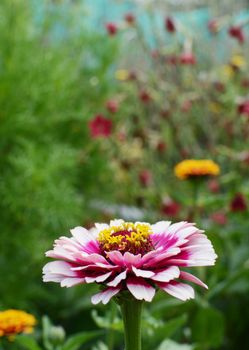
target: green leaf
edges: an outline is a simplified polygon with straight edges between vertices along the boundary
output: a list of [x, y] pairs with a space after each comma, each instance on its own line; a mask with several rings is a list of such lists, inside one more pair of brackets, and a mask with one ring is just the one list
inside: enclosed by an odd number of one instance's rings
[[91, 340], [99, 336], [99, 335], [103, 333], [100, 331], [91, 331], [87, 332], [84, 332], [78, 333], [68, 338], [68, 339], [63, 346], [62, 344], [61, 350], [75, 350], [79, 349], [79, 347]]
[[193, 350], [193, 346], [192, 345], [184, 344], [179, 344], [171, 340], [164, 340], [157, 349], [158, 350]]
[[24, 335], [20, 335], [15, 338], [15, 343], [17, 343], [25, 348], [25, 349], [30, 350], [41, 350], [41, 349], [37, 343], [35, 339], [30, 336]]
[[160, 340], [168, 338], [174, 334], [178, 329], [184, 325], [187, 319], [187, 315], [185, 314], [181, 316], [168, 321], [161, 326], [159, 326], [155, 331], [155, 335], [154, 333], [153, 340], [158, 340], [157, 344]]
[[201, 344], [201, 348], [214, 348], [218, 347], [222, 344], [224, 335], [225, 323], [223, 314], [219, 311], [210, 307], [206, 307], [198, 310], [197, 314], [194, 318], [192, 326], [192, 330], [193, 340]]

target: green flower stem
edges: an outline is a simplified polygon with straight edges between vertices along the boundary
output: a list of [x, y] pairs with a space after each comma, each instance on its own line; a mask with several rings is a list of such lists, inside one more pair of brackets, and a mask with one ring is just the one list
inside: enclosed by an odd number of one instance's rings
[[142, 308], [143, 302], [130, 297], [131, 298], [123, 298], [121, 303], [120, 303], [124, 326], [125, 346], [125, 350], [141, 350], [141, 320]]

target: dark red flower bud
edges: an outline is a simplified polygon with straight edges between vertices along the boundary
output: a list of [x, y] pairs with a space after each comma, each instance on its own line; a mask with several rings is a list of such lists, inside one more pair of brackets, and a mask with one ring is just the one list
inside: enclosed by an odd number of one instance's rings
[[228, 34], [235, 39], [241, 44], [243, 44], [245, 40], [244, 31], [243, 33], [242, 27], [238, 26], [231, 26], [228, 31]]
[[243, 114], [247, 116], [249, 116], [249, 100], [244, 100], [244, 101], [238, 104], [238, 112], [239, 114]]
[[162, 214], [166, 216], [173, 217], [178, 215], [181, 208], [180, 204], [173, 200], [169, 198], [163, 201], [163, 202], [160, 210]]
[[146, 90], [142, 90], [141, 92], [140, 90], [139, 96], [140, 100], [144, 103], [145, 103], [145, 104], [150, 102], [151, 100], [151, 95]]
[[150, 171], [145, 169], [146, 170], [142, 170], [139, 174], [139, 180], [142, 186], [147, 187], [152, 184], [152, 175]]
[[115, 23], [109, 22], [108, 24], [107, 22], [105, 26], [107, 31], [110, 36], [113, 36], [117, 33], [118, 29], [117, 25]]
[[126, 22], [130, 25], [133, 25], [135, 22], [135, 17], [132, 13], [128, 13], [126, 14], [125, 14], [124, 18]]
[[247, 210], [247, 205], [246, 200], [242, 193], [236, 193], [232, 200], [230, 204], [230, 210], [233, 212], [242, 212]]
[[166, 143], [162, 141], [159, 141], [157, 145], [157, 151], [160, 153], [164, 153], [167, 147]]
[[172, 18], [170, 17], [166, 17], [165, 22], [165, 28], [168, 32], [173, 33], [176, 31], [176, 27], [174, 22]]

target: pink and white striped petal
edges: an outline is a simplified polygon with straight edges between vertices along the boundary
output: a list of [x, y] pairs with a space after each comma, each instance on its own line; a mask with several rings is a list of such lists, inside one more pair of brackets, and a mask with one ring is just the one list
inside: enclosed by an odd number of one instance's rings
[[129, 252], [126, 252], [123, 257], [124, 258], [124, 262], [127, 268], [132, 268], [133, 266], [138, 267], [140, 267], [142, 263], [142, 259], [141, 254], [139, 254], [135, 255]]
[[116, 287], [122, 280], [126, 279], [127, 274], [127, 270], [126, 270], [122, 272], [116, 276], [113, 280], [106, 284], [109, 286], [112, 287]]
[[64, 278], [61, 282], [61, 287], [67, 287], [67, 288], [83, 283], [85, 283], [85, 279], [83, 278]]
[[132, 266], [132, 270], [137, 277], [150, 278], [156, 274], [153, 271], [138, 269], [134, 266]]
[[109, 278], [112, 273], [112, 271], [101, 275], [85, 277], [86, 284], [87, 283], [91, 283], [95, 282], [99, 283], [103, 282]]
[[160, 221], [155, 224], [151, 225], [152, 230], [154, 234], [165, 234], [167, 231], [171, 223], [170, 221]]
[[164, 291], [173, 296], [183, 301], [190, 300], [188, 299], [193, 299], [195, 295], [194, 290], [192, 287], [186, 284], [179, 282], [172, 281], [174, 282], [166, 283], [157, 283], [160, 289], [164, 290]]
[[70, 263], [65, 261], [54, 261], [46, 264], [43, 268], [43, 272], [44, 274], [48, 273], [61, 275], [69, 277], [73, 277], [78, 276], [77, 272], [76, 272], [71, 269], [75, 266]]
[[153, 277], [151, 277], [152, 280], [160, 282], [168, 282], [174, 279], [179, 277], [180, 273], [180, 271], [178, 267], [176, 266], [171, 266], [161, 271], [156, 273]]
[[200, 279], [193, 275], [187, 272], [183, 271], [181, 271], [179, 278], [184, 280], [192, 282], [205, 288], [208, 289], [208, 286], [200, 280]]
[[101, 302], [104, 304], [107, 304], [113, 296], [114, 296], [120, 292], [121, 288], [122, 287], [110, 287], [93, 296], [92, 295], [91, 302], [95, 305]]
[[144, 300], [148, 302], [152, 301], [153, 298], [155, 294], [155, 288], [153, 287], [142, 278], [136, 277], [129, 277], [126, 282], [127, 287], [130, 292], [136, 299], [140, 300]]

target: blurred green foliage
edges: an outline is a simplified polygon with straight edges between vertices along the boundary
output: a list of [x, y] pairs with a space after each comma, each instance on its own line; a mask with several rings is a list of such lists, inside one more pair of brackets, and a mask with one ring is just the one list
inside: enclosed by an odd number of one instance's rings
[[[51, 248], [53, 240], [78, 225], [91, 226], [93, 221], [107, 221], [110, 217], [120, 215], [129, 219], [154, 221], [160, 219], [193, 219], [193, 213], [198, 226], [206, 230], [219, 256], [216, 266], [211, 269], [200, 269], [195, 272], [209, 285], [209, 291], [197, 291], [195, 300], [184, 304], [163, 293], [158, 293], [152, 304], [146, 306], [143, 319], [143, 344], [145, 350], [180, 350], [237, 349], [239, 344], [248, 347], [249, 262], [248, 209], [249, 186], [248, 173], [248, 116], [238, 115], [238, 101], [247, 97], [247, 88], [242, 82], [249, 77], [247, 57], [248, 46], [231, 45], [230, 55], [222, 63], [215, 60], [216, 38], [211, 42], [202, 42], [196, 32], [193, 37], [193, 51], [197, 56], [197, 64], [190, 66], [169, 64], [168, 58], [181, 55], [184, 45], [184, 27], [180, 36], [170, 40], [152, 26], [158, 48], [153, 53], [138, 22], [129, 25], [122, 20], [117, 34], [111, 37], [101, 31], [90, 31], [86, 24], [87, 13], [83, 1], [43, 1], [39, 8], [35, 1], [1, 0], [0, 5], [0, 208], [1, 215], [0, 308], [23, 308], [35, 314], [39, 321], [35, 336], [19, 336], [15, 342], [8, 344], [6, 348], [61, 350], [83, 349], [112, 350], [122, 348], [122, 324], [119, 312], [114, 304], [92, 310], [89, 297], [97, 290], [95, 286], [80, 286], [66, 290], [51, 284], [44, 285], [41, 281], [41, 268], [45, 261], [44, 252]], [[172, 168], [180, 159], [189, 158], [212, 158], [222, 166], [217, 188], [213, 189], [207, 180], [200, 189], [197, 206], [197, 214], [193, 212], [193, 189], [188, 182], [182, 182], [175, 178]], [[89, 133], [88, 122], [97, 114], [104, 114], [114, 124], [110, 138], [92, 139]], [[231, 202], [237, 192], [241, 192], [247, 202], [246, 211], [231, 211]], [[168, 200], [176, 201], [181, 208], [169, 215]], [[56, 335], [63, 336], [60, 344], [51, 344], [51, 332]], [[117, 112], [112, 111], [106, 107], [110, 99], [117, 104]], [[60, 328], [52, 323], [63, 326], [67, 334]], [[144, 171], [149, 172], [149, 178], [143, 175]], [[145, 91], [150, 97], [146, 102]]]
[[[87, 122], [96, 105], [102, 102], [110, 88], [109, 75], [117, 49], [115, 40], [102, 45], [104, 35], [89, 33], [84, 22], [84, 6], [78, 3], [74, 5], [68, 3], [67, 7], [48, 1], [43, 1], [43, 12], [39, 13], [34, 1], [3, 0], [0, 4], [0, 164], [1, 169], [0, 186], [1, 237], [0, 274], [6, 278], [0, 286], [0, 304], [11, 307], [30, 305], [41, 292], [41, 263], [44, 259], [44, 251], [51, 245], [52, 239], [66, 231], [77, 223], [82, 223], [88, 216], [89, 184], [93, 184], [96, 172], [107, 173], [107, 167], [97, 147], [89, 145]], [[84, 158], [84, 151], [89, 148], [94, 155], [95, 163]], [[91, 188], [100, 197], [105, 195], [105, 188], [100, 194], [97, 189]], [[57, 26], [61, 27], [59, 36], [55, 36]]]

